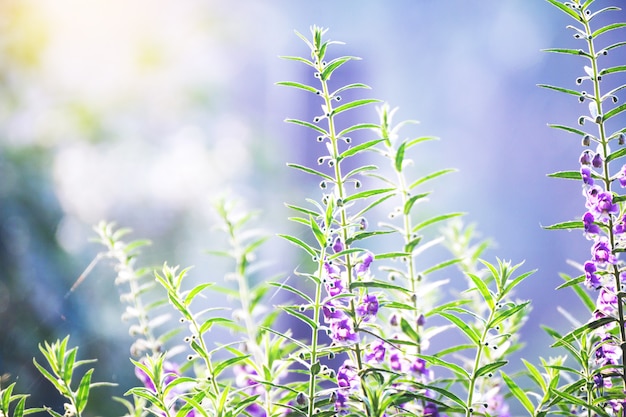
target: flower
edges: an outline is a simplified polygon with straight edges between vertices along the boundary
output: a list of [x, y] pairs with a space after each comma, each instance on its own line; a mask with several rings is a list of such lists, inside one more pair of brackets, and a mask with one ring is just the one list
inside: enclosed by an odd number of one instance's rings
[[583, 219], [585, 233], [587, 236], [592, 235], [596, 235], [600, 233], [600, 228], [597, 224], [593, 223], [595, 222], [595, 217], [592, 212], [587, 212], [583, 215]]
[[369, 349], [365, 353], [365, 358], [366, 362], [371, 363], [381, 363], [384, 361], [386, 352], [385, 342], [381, 341], [382, 340], [377, 340], [369, 345]]
[[434, 403], [430, 402], [424, 407], [424, 410], [423, 415], [426, 417], [439, 417], [439, 413], [437, 407]]
[[581, 164], [582, 165], [590, 165], [593, 158], [593, 152], [587, 149], [588, 150], [584, 150], [581, 155], [579, 160]]
[[337, 372], [337, 381], [338, 389], [336, 393], [335, 410], [343, 414], [347, 412], [347, 402], [350, 393], [358, 390], [360, 386], [360, 379], [357, 371], [352, 361], [348, 359], [341, 365]]
[[362, 317], [366, 320], [368, 320], [372, 317], [375, 317], [378, 311], [379, 307], [379, 303], [376, 295], [372, 294], [367, 294], [362, 298], [361, 302], [357, 305], [356, 310], [358, 316]]
[[366, 251], [366, 252], [362, 259], [360, 263], [358, 263], [355, 267], [355, 271], [357, 275], [359, 275], [364, 274], [369, 272], [369, 268], [372, 262], [373, 262], [374, 256], [372, 252]]
[[322, 309], [324, 317], [325, 322], [328, 323], [339, 320], [348, 318], [347, 317], [343, 310], [339, 308], [332, 300], [328, 300], [322, 305]]
[[596, 274], [597, 268], [594, 262], [588, 261], [584, 263], [585, 277], [585, 286], [588, 288], [597, 288], [600, 284], [600, 277]]
[[333, 251], [336, 253], [343, 251], [344, 247], [343, 242], [342, 242], [340, 237], [338, 236], [337, 236], [334, 241], [333, 245], [332, 246]]
[[585, 185], [593, 186], [594, 182], [591, 173], [591, 169], [587, 166], [583, 166], [580, 170], [581, 176]]
[[617, 257], [613, 254], [606, 236], [601, 236], [596, 242], [593, 246], [591, 250], [592, 256], [592, 260], [602, 267], [605, 263], [615, 264], [617, 261]]
[[333, 341], [341, 343], [358, 342], [359, 340], [358, 334], [355, 332], [352, 324], [350, 319], [346, 317], [346, 318], [335, 320], [330, 323], [331, 337]]

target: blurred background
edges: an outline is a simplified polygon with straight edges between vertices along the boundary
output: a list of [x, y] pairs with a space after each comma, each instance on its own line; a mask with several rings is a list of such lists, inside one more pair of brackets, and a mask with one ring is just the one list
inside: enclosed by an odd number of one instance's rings
[[[314, 96], [274, 85], [278, 81], [316, 82], [304, 65], [279, 59], [280, 55], [309, 54], [294, 30], [307, 35], [312, 24], [330, 28], [327, 37], [347, 43], [330, 51], [331, 55], [346, 54], [364, 58], [344, 65], [334, 82], [364, 82], [373, 88], [368, 94], [400, 108], [396, 120], [417, 119], [422, 123], [404, 130], [404, 136], [436, 135], [442, 140], [419, 148], [415, 175], [451, 166], [461, 171], [439, 180], [428, 211], [466, 211], [465, 220], [495, 242], [485, 257], [525, 261], [524, 268], [540, 270], [518, 290], [518, 297], [533, 299], [533, 312], [522, 336], [528, 341], [523, 354], [531, 360], [556, 354], [544, 348], [548, 340], [538, 325], [567, 326], [555, 308], [574, 299], [565, 291], [552, 291], [561, 281], [558, 272], [577, 273], [565, 260], [586, 261], [590, 245], [579, 232], [546, 232], [540, 226], [577, 218], [585, 211], [579, 183], [546, 178], [547, 172], [578, 169], [579, 137], [547, 128], [546, 123], [573, 124], [587, 109], [573, 98], [535, 87], [540, 82], [576, 89], [575, 79], [582, 74], [583, 59], [539, 52], [544, 47], [579, 47], [565, 26], [573, 22], [546, 2], [521, 0], [468, 2], [453, 0], [342, 1], [240, 0], [235, 2], [140, 0], [0, 0], [0, 374], [9, 373], [20, 391], [33, 394], [28, 404], [60, 406], [47, 383], [38, 378], [31, 363], [39, 342], [71, 335], [70, 343], [80, 346], [81, 358], [98, 357], [95, 379], [119, 383], [118, 388], [103, 388], [93, 399], [92, 415], [111, 414], [106, 398], [121, 394], [135, 382], [127, 356], [131, 339], [120, 317], [122, 310], [110, 265], [99, 265], [75, 292], [64, 298], [70, 287], [101, 248], [90, 241], [93, 225], [104, 218], [133, 229], [133, 238], [147, 238], [154, 242], [142, 255], [141, 264], [193, 265], [196, 279], [221, 281], [227, 265], [215, 262], [205, 251], [219, 248], [224, 238], [214, 231], [213, 199], [221, 195], [234, 196], [246, 207], [260, 210], [258, 224], [272, 233], [292, 231], [283, 202], [301, 203], [306, 196], [320, 194], [316, 181], [293, 173], [284, 163], [313, 161], [320, 150], [311, 131], [282, 123], [286, 117], [309, 119], [321, 112]], [[296, 251], [274, 238], [264, 254], [277, 270], [289, 275], [298, 261]], [[598, 41], [603, 47], [626, 37], [625, 31], [617, 29]], [[621, 10], [597, 19], [597, 25], [626, 20]], [[623, 62], [610, 55], [602, 61], [605, 68]], [[625, 125], [624, 115], [613, 119], [613, 131]], [[598, 0], [596, 8], [618, 3]], [[374, 107], [361, 114], [375, 118]], [[618, 75], [603, 88], [618, 84]]]

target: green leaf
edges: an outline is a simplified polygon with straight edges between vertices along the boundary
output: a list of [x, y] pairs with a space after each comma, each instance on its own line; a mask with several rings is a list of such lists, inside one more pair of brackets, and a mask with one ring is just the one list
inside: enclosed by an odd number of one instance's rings
[[585, 56], [589, 58], [591, 58], [591, 57], [588, 53], [581, 49], [577, 49], [557, 48], [550, 48], [548, 49], [542, 49], [543, 52], [547, 52], [558, 53], [574, 55], [579, 56]]
[[217, 323], [227, 325], [233, 324], [235, 323], [231, 320], [223, 317], [212, 317], [206, 320], [205, 320], [201, 326], [199, 331], [201, 335], [210, 330], [213, 325]]
[[505, 310], [499, 310], [497, 314], [495, 315], [493, 319], [489, 324], [489, 328], [495, 328], [498, 324], [512, 316], [516, 315], [527, 307], [530, 303], [530, 301], [528, 301], [515, 305], [515, 306]]
[[462, 400], [456, 395], [452, 392], [444, 388], [438, 387], [432, 384], [427, 384], [429, 385], [423, 384], [412, 380], [408, 383], [415, 386], [421, 390], [428, 390], [436, 392], [458, 404], [463, 410], [467, 410], [467, 406], [463, 400]]
[[446, 361], [440, 358], [434, 356], [428, 355], [419, 354], [415, 356], [423, 359], [432, 365], [441, 366], [446, 368], [453, 372], [457, 375], [468, 380], [470, 377], [469, 373], [462, 367], [454, 363]]
[[325, 248], [327, 240], [324, 232], [323, 232], [318, 224], [313, 217], [309, 217], [309, 226], [311, 229], [318, 243], [321, 248]]
[[331, 117], [345, 111], [358, 107], [372, 103], [381, 102], [377, 99], [359, 99], [344, 104], [335, 108], [331, 112]]
[[553, 124], [548, 124], [549, 127], [557, 129], [564, 130], [571, 133], [577, 134], [581, 136], [583, 136], [587, 135], [587, 133], [581, 130], [571, 127], [563, 125]]
[[484, 375], [491, 374], [496, 370], [509, 363], [505, 360], [499, 360], [501, 361], [497, 361], [489, 363], [485, 365], [484, 365], [477, 370], [476, 369], [475, 375], [476, 377], [480, 377]]
[[54, 376], [42, 366], [33, 358], [33, 362], [36, 367], [43, 376], [54, 385], [57, 390], [58, 391], [62, 394], [66, 393], [66, 391], [64, 387], [59, 383], [58, 379]]
[[378, 140], [373, 140], [362, 143], [356, 146], [352, 147], [341, 153], [338, 157], [338, 161], [342, 160], [346, 158], [354, 155], [360, 152], [370, 148], [374, 146], [383, 141], [383, 139], [376, 139]]
[[458, 263], [462, 260], [458, 258], [457, 259], [453, 259], [444, 261], [430, 267], [422, 271], [422, 275], [427, 275], [438, 270], [439, 270]]
[[284, 289], [297, 295], [308, 303], [310, 304], [314, 304], [314, 303], [313, 299], [306, 294], [299, 290], [285, 283], [275, 282], [269, 282], [268, 285], [281, 289]]
[[574, 180], [581, 181], [582, 179], [581, 173], [578, 171], [560, 171], [558, 172], [552, 173], [547, 175], [548, 177], [557, 178], [570, 179]]
[[314, 321], [310, 318], [304, 314], [300, 312], [295, 308], [291, 306], [279, 306], [280, 310], [281, 309], [287, 313], [299, 319], [303, 322], [309, 325], [313, 331], [317, 331], [319, 325]]
[[198, 294], [204, 290], [205, 289], [214, 285], [216, 284], [212, 282], [210, 282], [206, 283], [200, 284], [194, 287], [185, 297], [183, 301], [183, 302], [185, 306], [189, 306], [193, 300], [196, 296]]
[[92, 368], [87, 371], [83, 376], [81, 380], [77, 391], [76, 398], [78, 412], [81, 413], [85, 408], [87, 404], [89, 393], [91, 386], [91, 379], [94, 369]]
[[533, 404], [525, 392], [517, 385], [513, 379], [508, 376], [508, 375], [501, 371], [501, 376], [508, 388], [512, 395], [518, 400], [531, 416], [534, 415], [534, 406]]
[[419, 335], [415, 330], [403, 316], [401, 319], [400, 326], [405, 335], [409, 337], [410, 339], [419, 344], [421, 339]]
[[357, 60], [361, 59], [356, 57], [350, 56], [345, 56], [336, 58], [329, 62], [327, 64], [320, 75], [321, 80], [324, 81], [328, 80], [334, 70], [335, 70], [342, 65], [351, 60]]
[[405, 203], [403, 211], [404, 214], [407, 215], [410, 213], [411, 209], [415, 203], [419, 200], [424, 198], [430, 195], [432, 193], [428, 192], [424, 192], [426, 193], [415, 194], [417, 195], [412, 195]]
[[389, 253], [385, 253], [377, 254], [375, 255], [375, 259], [379, 260], [382, 259], [387, 259], [400, 258], [407, 257], [411, 255], [410, 253], [402, 252], [387, 252]]
[[[21, 396], [18, 401], [13, 411], [12, 417], [22, 417], [24, 416], [25, 406], [26, 396]], [[8, 416], [8, 409], [7, 407], [7, 413], [4, 415]]]
[[393, 290], [397, 290], [403, 293], [407, 294], [411, 291], [403, 287], [383, 281], [373, 280], [375, 281], [355, 281], [350, 284], [350, 291], [359, 288], [379, 288]]
[[[593, 300], [587, 291], [579, 286], [575, 285], [571, 287], [574, 291], [579, 297], [590, 313], [595, 310], [596, 306], [595, 300]], [[572, 280], [569, 276], [565, 274], [559, 274], [563, 279], [567, 281]], [[584, 276], [581, 275], [582, 281], [584, 281]]]
[[620, 105], [605, 113], [603, 117], [603, 121], [605, 121], [622, 112], [626, 109], [626, 103], [623, 103], [625, 104]]
[[494, 310], [495, 303], [492, 295], [489, 289], [485, 283], [481, 278], [474, 274], [468, 273], [468, 275], [483, 298], [487, 304], [490, 310]]
[[308, 167], [301, 165], [293, 163], [288, 163], [287, 166], [300, 170], [304, 172], [318, 176], [334, 183], [334, 179], [330, 176], [328, 175]]
[[604, 75], [613, 73], [617, 72], [621, 72], [626, 71], [626, 65], [621, 65], [623, 66], [617, 66], [604, 69], [602, 69], [599, 73], [599, 75], [604, 76]]
[[[222, 371], [235, 364], [242, 361], [246, 360], [251, 355], [244, 355], [242, 356], [237, 356], [220, 362], [216, 365], [215, 366], [213, 372], [213, 377], [217, 377]], [[192, 378], [190, 382], [196, 381]]]
[[401, 172], [403, 164], [405, 151], [407, 143], [406, 141], [405, 141], [401, 143], [396, 152], [395, 161], [394, 165], [397, 172]]
[[316, 68], [316, 67], [314, 63], [304, 58], [297, 56], [280, 56], [281, 59], [291, 60], [301, 62], [306, 64], [314, 68]]
[[353, 194], [345, 198], [344, 203], [348, 203], [348, 202], [366, 198], [381, 194], [390, 193], [396, 190], [393, 188], [383, 188], [381, 189], [376, 189], [368, 190]]
[[480, 346], [481, 341], [479, 336], [476, 331], [466, 324], [463, 320], [456, 316], [452, 314], [448, 313], [444, 311], [440, 311], [438, 314], [451, 322], [469, 338], [476, 346]]
[[62, 379], [67, 382], [71, 382], [73, 372], [75, 367], [74, 365], [77, 353], [77, 349], [73, 347], [68, 353], [65, 358], [62, 369]]
[[601, 317], [601, 318], [594, 320], [579, 327], [570, 332], [557, 341], [550, 346], [557, 347], [562, 346], [566, 343], [570, 343], [575, 340], [582, 335], [590, 331], [611, 323], [612, 323], [618, 320], [613, 317]]
[[296, 119], [285, 119], [285, 122], [299, 125], [307, 127], [312, 129], [320, 133], [324, 136], [329, 136], [328, 132], [322, 128], [314, 124], [309, 122]]
[[575, 229], [584, 229], [584, 225], [582, 221], [567, 221], [543, 227], [544, 229], [549, 230]]
[[574, 10], [562, 3], [556, 0], [546, 0], [550, 3], [568, 15], [573, 18], [578, 22], [580, 22], [580, 17]]
[[342, 92], [346, 90], [355, 88], [372, 89], [368, 85], [360, 83], [352, 83], [339, 88], [332, 93], [330, 97], [336, 97], [338, 93]]
[[292, 87], [300, 89], [311, 92], [315, 94], [318, 94], [318, 90], [314, 87], [296, 82], [287, 81], [283, 81], [281, 82], [277, 82], [276, 85], [278, 85]]
[[620, 41], [622, 42], [618, 42], [606, 47], [607, 48], [603, 48], [608, 51], [609, 50], [613, 49], [626, 45], [626, 41]]
[[454, 172], [458, 171], [455, 169], [444, 169], [437, 171], [418, 179], [411, 184], [409, 188], [412, 189], [421, 184], [427, 181], [448, 173]]
[[555, 288], [558, 290], [568, 287], [578, 285], [584, 282], [585, 281], [585, 277], [586, 276], [582, 275], [575, 278], [569, 279], [564, 283]]
[[360, 123], [362, 124], [357, 124], [349, 127], [341, 131], [337, 136], [339, 137], [343, 137], [348, 133], [358, 130], [367, 129], [378, 129], [379, 127], [378, 125], [370, 123]]
[[624, 27], [626, 27], [626, 23], [613, 23], [596, 30], [592, 33], [592, 37], [595, 38], [601, 34], [605, 33], [609, 31]]
[[626, 154], [626, 147], [622, 148], [621, 148], [616, 151], [611, 153], [607, 156], [606, 161], [607, 162], [614, 161], [612, 160], [618, 159], [625, 156]]
[[415, 226], [412, 230], [413, 234], [414, 233], [426, 227], [439, 222], [465, 215], [461, 212], [457, 212], [455, 213], [450, 213], [433, 217], [422, 222]]
[[554, 86], [545, 84], [539, 84], [536, 86], [543, 88], [549, 89], [561, 92], [579, 97], [580, 95], [581, 97], [581, 92], [574, 90]]

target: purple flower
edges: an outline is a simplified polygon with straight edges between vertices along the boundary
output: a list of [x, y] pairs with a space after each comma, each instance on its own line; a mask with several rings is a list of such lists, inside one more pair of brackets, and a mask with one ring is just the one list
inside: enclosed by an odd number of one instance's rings
[[602, 192], [597, 195], [597, 199], [596, 204], [591, 208], [602, 218], [607, 218], [611, 214], [619, 214], [619, 208], [618, 204], [614, 204], [612, 200], [613, 196], [610, 192]]
[[366, 320], [370, 319], [371, 317], [375, 317], [378, 311], [379, 307], [379, 303], [376, 295], [372, 294], [366, 294], [363, 298], [359, 304], [357, 305], [356, 310], [358, 316], [362, 317]]
[[365, 352], [365, 358], [366, 362], [371, 363], [381, 363], [384, 361], [386, 352], [385, 342], [381, 341], [382, 340], [378, 340], [370, 344], [369, 350]]
[[620, 348], [615, 343], [610, 336], [606, 336], [597, 346], [595, 353], [597, 363], [601, 366], [611, 365], [615, 365], [619, 364], [620, 358], [622, 353]]
[[499, 391], [499, 387], [495, 387], [488, 391], [485, 396], [485, 401], [487, 405], [487, 411], [488, 415], [496, 417], [510, 417], [509, 407], [505, 400], [503, 395]]
[[584, 150], [581, 155], [579, 160], [582, 166], [583, 165], [590, 165], [593, 158], [593, 152], [589, 150]]
[[598, 153], [593, 157], [592, 162], [591, 161], [593, 167], [598, 168], [600, 168], [602, 165], [603, 161], [601, 155]]
[[357, 275], [364, 274], [368, 272], [369, 272], [369, 268], [374, 258], [374, 256], [372, 252], [366, 251], [366, 252], [361, 261], [361, 262], [356, 265], [355, 268]]
[[588, 261], [584, 263], [585, 277], [585, 286], [588, 288], [597, 288], [600, 284], [600, 277], [596, 274], [597, 268], [594, 262]]
[[392, 348], [390, 352], [389, 360], [391, 369], [398, 372], [405, 372], [406, 366], [405, 360], [401, 353], [398, 349]]
[[343, 310], [339, 308], [332, 300], [328, 300], [322, 305], [322, 309], [324, 317], [325, 322], [328, 323], [339, 320], [348, 318], [347, 317]]
[[[168, 361], [164, 361], [162, 370], [163, 374], [163, 386], [166, 386], [181, 375], [177, 365]], [[144, 384], [144, 386], [153, 392], [156, 392], [156, 388], [153, 381], [150, 378], [140, 367], [135, 367], [135, 374], [138, 379]], [[141, 361], [142, 364], [148, 364], [144, 357]]]
[[617, 310], [618, 304], [618, 298], [613, 288], [601, 287], [596, 303], [596, 309], [600, 312], [604, 314], [604, 316], [610, 316], [614, 314]]
[[617, 261], [617, 257], [613, 254], [609, 245], [608, 238], [605, 236], [601, 236], [596, 242], [593, 246], [591, 250], [592, 256], [592, 260], [599, 265], [602, 266], [606, 263], [615, 264]]
[[340, 252], [344, 250], [344, 245], [339, 236], [337, 236], [334, 241], [334, 242], [332, 246], [333, 251], [336, 253]]
[[334, 407], [335, 407], [335, 411], [341, 413], [339, 414], [343, 414], [347, 413], [347, 404], [349, 393], [347, 390], [343, 390], [341, 389], [336, 391], [336, 399]]
[[358, 334], [354, 331], [353, 326], [349, 318], [342, 319], [331, 322], [330, 327], [331, 333], [331, 337], [333, 341], [343, 343], [358, 342], [359, 340]]
[[357, 370], [352, 361], [348, 359], [341, 365], [337, 372], [337, 384], [340, 389], [346, 389], [352, 392], [357, 391], [360, 386], [360, 381]]
[[583, 220], [585, 233], [587, 235], [592, 235], [599, 234], [600, 232], [600, 227], [594, 223], [595, 219], [594, 215], [590, 212], [586, 212], [583, 216]]
[[423, 413], [424, 417], [439, 417], [439, 413], [437, 407], [434, 403], [430, 402], [424, 407]]
[[591, 170], [588, 166], [585, 166], [581, 167], [580, 171], [584, 184], [591, 186], [593, 186], [594, 182], [591, 174]]

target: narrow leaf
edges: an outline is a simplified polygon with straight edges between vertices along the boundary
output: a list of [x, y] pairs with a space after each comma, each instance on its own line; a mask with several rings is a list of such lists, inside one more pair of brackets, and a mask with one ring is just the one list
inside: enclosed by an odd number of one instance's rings
[[397, 172], [401, 172], [403, 164], [405, 151], [407, 142], [405, 141], [400, 144], [400, 145], [397, 150], [395, 158], [395, 168]]
[[578, 49], [556, 48], [550, 48], [548, 49], [542, 49], [543, 52], [547, 52], [558, 53], [574, 55], [579, 56], [585, 56], [589, 58], [590, 58], [589, 54], [583, 50], [582, 49]]
[[601, 34], [605, 33], [609, 31], [624, 27], [626, 27], [626, 23], [613, 23], [596, 30], [592, 33], [592, 37], [595, 38]]
[[335, 59], [329, 62], [324, 68], [324, 69], [320, 75], [321, 80], [324, 81], [328, 80], [334, 70], [335, 70], [340, 66], [351, 60], [357, 60], [360, 58], [349, 56], [344, 56]]
[[395, 191], [395, 188], [383, 188], [381, 189], [375, 189], [363, 191], [349, 196], [344, 200], [344, 204], [350, 201], [362, 199], [381, 194], [388, 193]]
[[275, 282], [269, 282], [268, 285], [289, 291], [297, 295], [308, 303], [313, 305], [313, 299], [306, 294], [299, 290], [285, 283]]
[[560, 223], [559, 223], [548, 226], [543, 227], [544, 229], [549, 230], [573, 229], [584, 229], [584, 225], [582, 221], [568, 221]]
[[420, 178], [412, 183], [409, 188], [412, 189], [421, 184], [425, 182], [445, 174], [458, 171], [455, 169], [444, 169], [432, 173], [421, 178]]
[[464, 215], [464, 213], [460, 212], [450, 213], [433, 217], [422, 222], [415, 226], [412, 231], [415, 232], [433, 224], [453, 218]]
[[299, 319], [303, 322], [309, 325], [314, 332], [318, 329], [319, 325], [314, 321], [310, 318], [304, 314], [299, 312], [297, 309], [291, 306], [280, 306], [278, 307], [287, 313]]
[[311, 92], [317, 95], [318, 91], [318, 90], [314, 87], [303, 84], [296, 82], [287, 81], [283, 81], [281, 82], [277, 82], [276, 85], [278, 85], [292, 87], [300, 89]]
[[497, 361], [490, 363], [489, 363], [481, 367], [475, 372], [475, 376], [478, 377], [489, 374], [493, 374], [494, 371], [498, 369], [507, 364], [508, 364], [508, 361], [504, 360], [499, 360], [501, 361]]
[[485, 283], [481, 278], [474, 274], [468, 273], [468, 275], [483, 298], [487, 304], [490, 310], [494, 310], [495, 303], [492, 295], [489, 289]]
[[341, 160], [354, 155], [360, 152], [370, 148], [374, 146], [383, 141], [383, 139], [376, 139], [378, 140], [373, 140], [362, 143], [356, 146], [350, 148], [343, 152], [339, 155], [338, 160]]
[[605, 121], [622, 112], [626, 109], [626, 103], [623, 103], [625, 104], [620, 105], [605, 113], [603, 117], [603, 121]]
[[616, 151], [609, 154], [606, 159], [606, 162], [609, 162], [613, 160], [618, 159], [625, 156], [626, 154], [626, 147], [622, 148], [621, 148]]
[[503, 372], [501, 372], [502, 379], [503, 379], [510, 391], [513, 395], [522, 405], [527, 411], [530, 415], [534, 415], [534, 406], [533, 404], [525, 392], [517, 385], [513, 379]]
[[552, 173], [547, 175], [548, 177], [557, 178], [570, 179], [574, 180], [581, 181], [582, 179], [581, 173], [578, 171], [560, 171], [558, 172]]
[[451, 322], [469, 338], [476, 346], [480, 346], [480, 338], [474, 329], [468, 326], [463, 320], [456, 316], [446, 312], [442, 311], [437, 314], [447, 319]]
[[557, 91], [576, 96], [581, 96], [581, 93], [578, 91], [564, 88], [545, 84], [539, 84], [536, 86], [543, 88], [549, 89]]
[[623, 66], [617, 66], [604, 69], [602, 69], [599, 73], [599, 75], [603, 76], [607, 74], [626, 71], [626, 65], [621, 65]]
[[333, 181], [334, 181], [332, 177], [328, 175], [308, 167], [301, 165], [293, 163], [288, 163], [287, 166], [300, 170], [304, 172], [318, 176], [332, 182]]
[[356, 107], [358, 107], [372, 103], [380, 102], [380, 100], [376, 99], [359, 99], [348, 103], [342, 104], [344, 105], [339, 106], [332, 110], [331, 115], [332, 116], [336, 115], [340, 113]]
[[564, 130], [571, 133], [577, 134], [581, 136], [583, 136], [587, 135], [587, 133], [581, 130], [567, 126], [554, 124], [548, 124], [549, 127], [557, 129]]
[[205, 289], [214, 285], [216, 283], [209, 282], [207, 283], [200, 284], [194, 287], [185, 297], [183, 301], [185, 305], [185, 306], [189, 306], [193, 300], [196, 296], [197, 295]]
[[574, 19], [578, 22], [580, 21], [580, 17], [574, 10], [562, 3], [556, 0], [546, 0], [550, 3]]
[[78, 412], [81, 413], [85, 408], [87, 404], [89, 393], [91, 386], [91, 377], [94, 370], [93, 368], [87, 371], [82, 378], [80, 382], [76, 396], [77, 406]]
[[307, 127], [312, 129], [315, 130], [320, 133], [324, 136], [328, 136], [329, 135], [327, 131], [320, 127], [314, 124], [309, 122], [296, 119], [286, 119], [285, 122], [299, 125]]

